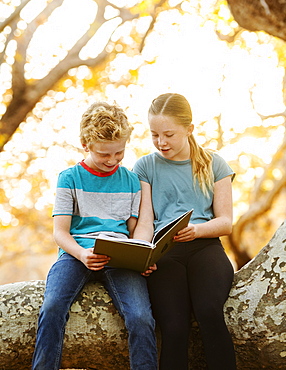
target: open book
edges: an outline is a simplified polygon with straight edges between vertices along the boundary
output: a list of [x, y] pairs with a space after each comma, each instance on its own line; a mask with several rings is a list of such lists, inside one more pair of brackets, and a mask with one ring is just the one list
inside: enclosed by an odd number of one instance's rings
[[188, 225], [193, 210], [192, 210], [185, 213], [159, 230], [154, 236], [151, 243], [143, 240], [118, 238], [106, 236], [100, 236], [95, 240], [94, 253], [107, 255], [112, 258], [107, 265], [107, 266], [119, 268], [125, 268], [143, 272], [155, 263], [166, 253], [173, 247], [174, 243], [173, 239], [177, 232]]

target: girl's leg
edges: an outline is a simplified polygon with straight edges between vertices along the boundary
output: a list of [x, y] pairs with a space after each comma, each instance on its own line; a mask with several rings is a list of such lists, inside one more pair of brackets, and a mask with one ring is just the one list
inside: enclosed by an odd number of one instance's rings
[[225, 253], [219, 239], [204, 239], [205, 247], [197, 250], [195, 254], [190, 255], [188, 261], [188, 276], [190, 293], [195, 316], [198, 322], [203, 340], [208, 369], [213, 370], [221, 370], [223, 369], [232, 370], [236, 369], [235, 360], [235, 354], [231, 337], [226, 326], [224, 318], [223, 307], [230, 290], [233, 278], [233, 269], [228, 258]]
[[86, 268], [83, 263], [68, 254], [63, 254], [52, 267], [48, 275], [43, 304], [41, 308], [38, 323], [38, 327], [36, 343], [33, 359], [32, 370], [58, 370], [60, 367], [65, 327], [69, 316], [68, 312], [72, 303], [80, 291], [91, 275], [91, 271]]
[[125, 321], [125, 324], [128, 331], [128, 337], [130, 360], [131, 370], [157, 370], [157, 352], [155, 332], [155, 322], [152, 315], [151, 307], [147, 288], [146, 279], [139, 273], [131, 270], [121, 269], [105, 268], [103, 271], [103, 282], [117, 309]]
[[[186, 268], [182, 263], [175, 259], [171, 258], [170, 252], [163, 257], [157, 262], [158, 269], [150, 275], [147, 279], [150, 297], [155, 319], [161, 330], [161, 339], [162, 337], [160, 360], [160, 370], [188, 370], [188, 344], [190, 328], [190, 301], [187, 280]], [[179, 253], [184, 246], [179, 245], [173, 248]]]

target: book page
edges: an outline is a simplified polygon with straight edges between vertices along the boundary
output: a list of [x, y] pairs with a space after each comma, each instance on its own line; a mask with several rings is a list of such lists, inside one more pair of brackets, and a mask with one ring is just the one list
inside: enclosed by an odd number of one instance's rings
[[168, 224], [166, 225], [157, 232], [154, 236], [152, 242], [155, 244], [160, 240], [163, 235], [164, 237], [164, 233], [165, 234], [172, 228], [182, 219], [185, 217], [189, 217], [190, 214], [190, 217], [193, 211], [193, 210], [185, 212], [183, 215], [182, 215], [177, 218]]
[[155, 246], [153, 243], [146, 241], [138, 239], [119, 238], [114, 237], [105, 235], [104, 234], [100, 234], [96, 239], [97, 240], [109, 240], [115, 242], [127, 243], [129, 244], [140, 245], [151, 248], [154, 248]]

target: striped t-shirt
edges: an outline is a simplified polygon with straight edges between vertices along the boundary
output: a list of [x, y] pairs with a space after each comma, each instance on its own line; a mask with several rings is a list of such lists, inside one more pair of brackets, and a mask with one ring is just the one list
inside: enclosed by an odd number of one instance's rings
[[[128, 237], [127, 220], [131, 217], [138, 217], [140, 198], [141, 194], [140, 183], [136, 174], [121, 166], [116, 167], [113, 171], [105, 173], [97, 172], [87, 166], [83, 161], [72, 167], [59, 173], [53, 216], [64, 215], [72, 216], [70, 233], [74, 238], [82, 247], [87, 248], [93, 247], [95, 238], [101, 233], [122, 237]], [[65, 252], [60, 248], [59, 255]]]

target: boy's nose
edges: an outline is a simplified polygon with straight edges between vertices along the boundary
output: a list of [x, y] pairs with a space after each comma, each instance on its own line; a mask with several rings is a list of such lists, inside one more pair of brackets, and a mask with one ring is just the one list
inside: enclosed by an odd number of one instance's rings
[[117, 163], [117, 159], [115, 157], [113, 158], [108, 159], [107, 163], [111, 165], [116, 164]]

